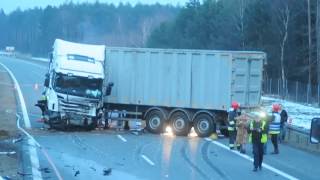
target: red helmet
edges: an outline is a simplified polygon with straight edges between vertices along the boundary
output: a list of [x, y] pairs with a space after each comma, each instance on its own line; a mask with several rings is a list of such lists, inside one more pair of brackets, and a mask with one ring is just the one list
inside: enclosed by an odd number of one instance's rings
[[240, 106], [238, 102], [234, 101], [233, 101], [231, 105], [232, 108], [236, 110], [237, 108], [238, 110]]
[[279, 112], [281, 108], [282, 107], [278, 104], [273, 104], [272, 107], [272, 111], [275, 112]]

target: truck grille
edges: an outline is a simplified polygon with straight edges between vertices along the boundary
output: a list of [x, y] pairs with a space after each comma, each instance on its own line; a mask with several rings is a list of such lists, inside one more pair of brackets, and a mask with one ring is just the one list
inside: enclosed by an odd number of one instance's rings
[[60, 111], [68, 113], [68, 112], [80, 114], [89, 115], [90, 111], [90, 106], [88, 104], [84, 104], [73, 102], [63, 100], [59, 100], [59, 105]]

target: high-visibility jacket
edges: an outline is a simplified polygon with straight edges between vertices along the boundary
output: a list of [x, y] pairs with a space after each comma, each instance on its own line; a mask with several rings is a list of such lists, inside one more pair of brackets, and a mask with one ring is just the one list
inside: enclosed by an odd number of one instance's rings
[[228, 113], [228, 130], [231, 131], [235, 131], [236, 129], [236, 119], [235, 119], [238, 115], [239, 114], [236, 110], [235, 111], [232, 107]]
[[281, 121], [281, 117], [279, 113], [275, 112], [273, 112], [272, 115], [272, 120], [269, 125], [269, 134], [279, 134], [280, 132]]
[[[261, 132], [261, 137], [260, 142], [262, 143], [266, 143], [267, 141], [267, 129], [266, 124], [267, 126], [266, 120], [262, 119], [260, 123], [259, 121], [260, 125]], [[252, 135], [253, 131], [256, 131], [255, 123], [257, 123], [253, 120], [251, 120], [249, 130], [250, 131], [249, 138], [249, 142], [252, 143]]]

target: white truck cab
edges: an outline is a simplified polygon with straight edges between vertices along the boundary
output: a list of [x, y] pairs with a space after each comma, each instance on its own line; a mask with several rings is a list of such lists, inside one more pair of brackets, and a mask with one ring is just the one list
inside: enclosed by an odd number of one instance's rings
[[53, 51], [50, 57], [50, 61], [48, 74], [46, 76], [45, 85], [46, 89], [44, 94], [46, 99], [47, 108], [44, 114], [50, 126], [57, 124], [63, 125], [64, 127], [70, 125], [70, 124], [83, 125], [90, 127], [95, 127], [99, 116], [99, 110], [101, 110], [103, 105], [103, 83], [105, 76], [104, 70], [105, 52], [105, 45], [96, 45], [80, 44], [57, 39], [53, 46]]

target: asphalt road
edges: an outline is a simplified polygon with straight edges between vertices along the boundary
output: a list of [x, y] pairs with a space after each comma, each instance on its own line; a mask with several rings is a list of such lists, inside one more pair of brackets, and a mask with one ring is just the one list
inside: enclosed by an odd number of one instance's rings
[[[286, 179], [291, 178], [315, 180], [319, 178], [320, 156], [295, 149], [285, 145], [280, 145], [280, 155], [265, 155], [265, 166], [262, 171], [252, 173], [251, 150], [250, 144], [247, 148], [248, 156], [242, 156], [225, 148], [226, 138], [213, 142], [206, 139], [194, 137], [176, 137], [168, 135], [155, 135], [147, 133], [139, 136], [125, 132], [108, 131], [76, 132], [62, 132], [42, 129], [43, 124], [38, 122], [40, 115], [40, 110], [34, 105], [41, 95], [43, 81], [47, 68], [47, 64], [4, 57], [0, 57], [0, 61], [11, 70], [20, 85], [27, 107], [28, 116], [31, 122], [31, 130], [27, 130], [43, 148], [37, 148], [36, 157], [32, 162], [28, 157], [30, 153], [28, 147], [33, 145], [23, 140], [24, 156], [23, 165], [26, 175], [23, 179], [59, 179], [57, 174], [61, 175], [62, 179], [161, 179], [186, 180], [197, 179], [250, 179], [254, 180]], [[39, 177], [32, 176], [32, 166], [41, 173]], [[268, 148], [270, 152], [272, 148], [270, 143]], [[52, 166], [57, 167], [56, 172]]]

